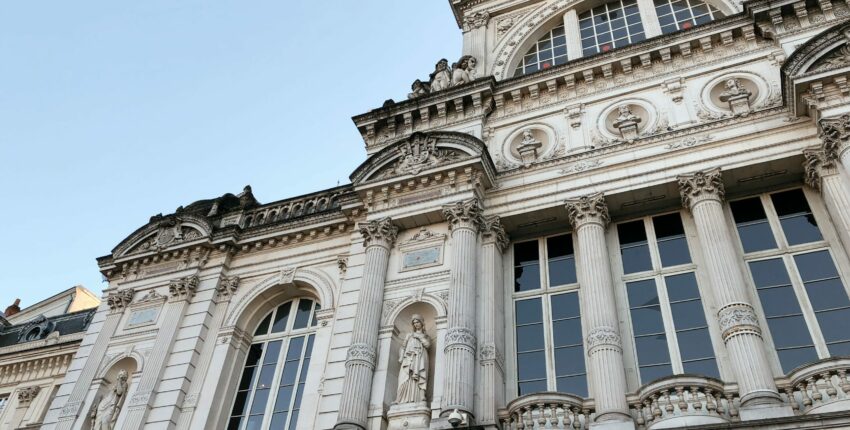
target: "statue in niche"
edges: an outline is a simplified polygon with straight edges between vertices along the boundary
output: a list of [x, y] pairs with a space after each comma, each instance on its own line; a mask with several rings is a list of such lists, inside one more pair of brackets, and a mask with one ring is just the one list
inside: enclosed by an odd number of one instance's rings
[[612, 125], [619, 130], [624, 140], [629, 141], [636, 139], [638, 136], [638, 124], [643, 120], [631, 111], [631, 107], [627, 104], [623, 104], [618, 107], [618, 116]]
[[127, 394], [128, 386], [128, 373], [123, 369], [119, 371], [116, 379], [111, 388], [109, 393], [98, 402], [96, 402], [96, 406], [90, 414], [92, 430], [113, 430]]
[[735, 78], [731, 78], [726, 80], [725, 85], [725, 91], [721, 93], [719, 97], [721, 101], [726, 102], [734, 98], [749, 97], [752, 93], [744, 87], [741, 83], [739, 79]]
[[445, 58], [438, 61], [435, 66], [435, 70], [430, 75], [430, 81], [429, 83], [431, 92], [434, 92], [444, 90], [451, 86], [452, 79], [451, 70], [448, 66], [448, 62]]
[[420, 80], [416, 79], [411, 86], [411, 93], [408, 94], [408, 99], [416, 98], [430, 94], [430, 87], [428, 83], [424, 83]]
[[424, 320], [420, 315], [414, 314], [411, 318], [411, 324], [413, 328], [413, 332], [407, 335], [399, 351], [399, 361], [401, 365], [399, 373], [397, 394], [395, 404], [416, 403], [425, 402], [429, 368], [428, 353], [431, 341], [425, 331]]
[[457, 86], [472, 82], [473, 76], [472, 68], [477, 64], [477, 60], [473, 57], [469, 55], [464, 55], [457, 62], [453, 64], [452, 71], [452, 86]]

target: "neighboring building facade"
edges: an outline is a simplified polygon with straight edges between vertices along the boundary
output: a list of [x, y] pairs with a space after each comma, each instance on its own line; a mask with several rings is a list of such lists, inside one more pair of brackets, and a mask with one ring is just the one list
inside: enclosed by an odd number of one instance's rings
[[78, 285], [15, 313], [0, 316], [0, 429], [38, 429], [52, 401], [61, 384], [100, 301], [95, 294]]
[[365, 142], [367, 158], [350, 176], [352, 184], [261, 205], [248, 189], [155, 216], [97, 262], [110, 285], [44, 421], [43, 429], [210, 429], [451, 428], [663, 428], [706, 425], [710, 428], [837, 428], [850, 426], [850, 297], [850, 150], [850, 9], [844, 1], [624, 0], [585, 2], [562, 0], [452, 0], [450, 4], [463, 31], [463, 59], [437, 62], [431, 77], [415, 81], [407, 101], [391, 102], [353, 119]]

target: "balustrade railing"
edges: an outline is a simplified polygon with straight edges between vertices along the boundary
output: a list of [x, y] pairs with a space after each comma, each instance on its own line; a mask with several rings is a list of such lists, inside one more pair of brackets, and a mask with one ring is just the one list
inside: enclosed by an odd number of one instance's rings
[[630, 410], [637, 426], [648, 429], [663, 421], [678, 420], [689, 425], [736, 421], [739, 417], [739, 400], [736, 390], [725, 387], [721, 381], [697, 376], [678, 375], [653, 382], [641, 388], [639, 392], [629, 397]]
[[777, 381], [777, 385], [783, 393], [784, 400], [789, 404], [796, 414], [806, 414], [816, 410], [820, 412], [829, 412], [833, 410], [846, 409], [850, 400], [850, 362], [850, 358], [830, 358], [794, 369], [788, 376]]
[[241, 224], [245, 228], [252, 227], [275, 222], [293, 219], [326, 211], [339, 208], [342, 191], [337, 188], [323, 193], [303, 197], [270, 204], [254, 209], [246, 213]]
[[524, 396], [512, 401], [500, 415], [500, 421], [504, 430], [533, 430], [564, 429], [585, 430], [589, 428], [594, 412], [593, 401], [583, 399], [577, 396], [562, 393], [550, 392], [543, 392]]

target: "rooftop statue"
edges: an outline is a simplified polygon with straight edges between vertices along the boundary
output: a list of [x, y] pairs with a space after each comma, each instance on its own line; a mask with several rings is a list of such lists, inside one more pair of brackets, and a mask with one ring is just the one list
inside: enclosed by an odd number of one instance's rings
[[448, 66], [448, 62], [445, 58], [438, 61], [435, 66], [435, 70], [430, 75], [430, 80], [429, 84], [431, 92], [441, 91], [447, 89], [451, 86], [452, 79], [451, 70]]
[[475, 57], [468, 55], [464, 55], [457, 62], [453, 64], [452, 73], [452, 86], [462, 85], [474, 81], [474, 69], [477, 64]]
[[428, 83], [424, 83], [420, 80], [416, 79], [411, 86], [411, 93], [408, 94], [408, 99], [416, 98], [430, 94], [430, 86]]

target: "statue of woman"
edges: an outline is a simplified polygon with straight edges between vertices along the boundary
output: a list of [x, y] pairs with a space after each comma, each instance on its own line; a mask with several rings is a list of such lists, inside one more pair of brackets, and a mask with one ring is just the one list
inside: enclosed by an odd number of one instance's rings
[[432, 93], [449, 88], [451, 84], [451, 71], [448, 67], [448, 62], [445, 58], [440, 60], [435, 66], [435, 71], [430, 74], [430, 90]]
[[128, 377], [126, 370], [121, 369], [118, 374], [115, 383], [112, 385], [110, 393], [103, 398], [92, 411], [90, 415], [91, 419], [91, 430], [113, 430], [127, 394], [128, 385], [127, 381]]
[[430, 339], [425, 331], [423, 318], [419, 314], [414, 314], [411, 319], [411, 324], [413, 328], [413, 332], [407, 335], [399, 351], [401, 367], [399, 372], [397, 397], [395, 403], [400, 404], [425, 402], [429, 368], [428, 359], [428, 350], [430, 346]]
[[455, 62], [452, 69], [452, 86], [462, 85], [466, 83], [472, 82], [473, 78], [470, 72], [470, 63], [476, 64], [476, 60], [471, 55], [463, 55], [456, 64]]

